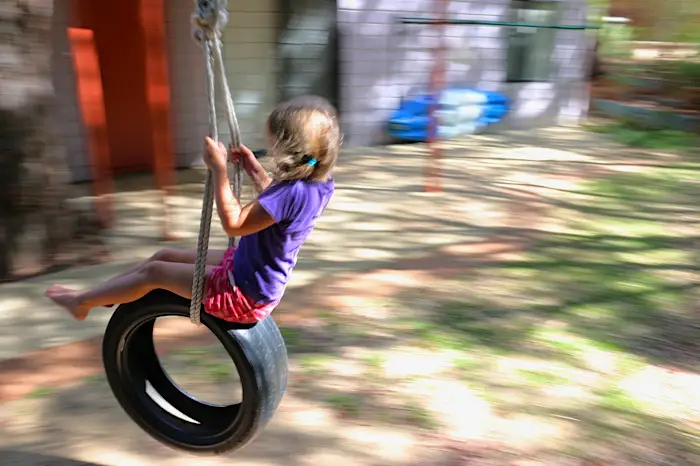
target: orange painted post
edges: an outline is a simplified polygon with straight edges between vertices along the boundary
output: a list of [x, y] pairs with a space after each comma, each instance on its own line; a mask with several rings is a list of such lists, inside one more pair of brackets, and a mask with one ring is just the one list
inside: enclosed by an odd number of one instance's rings
[[80, 28], [68, 28], [68, 35], [76, 78], [78, 99], [89, 148], [89, 161], [92, 175], [93, 193], [96, 197], [96, 208], [98, 219], [105, 228], [113, 226], [114, 222], [114, 210], [111, 196], [114, 191], [114, 186], [111, 165], [101, 72], [92, 30]]
[[165, 23], [165, 0], [140, 0], [140, 22], [144, 36], [146, 68], [146, 94], [152, 131], [152, 140], [156, 186], [161, 193], [163, 210], [162, 224], [163, 240], [176, 240], [172, 230], [171, 211], [168, 201], [175, 184], [175, 170], [171, 118], [170, 83], [168, 69]]
[[431, 71], [430, 84], [430, 94], [433, 98], [429, 110], [429, 121], [428, 144], [430, 153], [425, 171], [426, 177], [425, 191], [430, 192], [437, 192], [441, 191], [441, 175], [442, 149], [438, 135], [438, 122], [435, 113], [439, 105], [439, 94], [443, 90], [445, 83], [445, 61], [446, 49], [444, 33], [445, 31], [449, 0], [435, 0], [436, 4], [436, 18], [444, 22], [436, 22], [434, 26], [438, 42], [438, 45], [433, 56], [433, 66]]

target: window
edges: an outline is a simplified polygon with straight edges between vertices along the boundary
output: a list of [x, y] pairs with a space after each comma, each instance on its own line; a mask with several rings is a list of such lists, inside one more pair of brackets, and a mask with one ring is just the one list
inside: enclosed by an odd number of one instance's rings
[[[536, 82], [549, 81], [551, 77], [551, 58], [555, 43], [557, 29], [514, 27], [509, 27], [508, 31], [507, 82]], [[548, 25], [558, 24], [557, 1], [535, 0], [513, 0], [512, 5], [512, 12], [511, 17], [513, 22], [522, 23]]]

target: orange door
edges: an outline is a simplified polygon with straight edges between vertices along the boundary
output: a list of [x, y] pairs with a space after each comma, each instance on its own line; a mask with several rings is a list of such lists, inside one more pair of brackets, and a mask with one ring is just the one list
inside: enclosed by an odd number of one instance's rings
[[101, 71], [108, 144], [112, 168], [115, 173], [152, 170], [153, 166], [153, 128], [147, 95], [146, 44], [141, 22], [140, 0], [99, 1], [89, 0], [77, 0], [73, 4], [77, 6], [76, 16], [77, 26], [92, 29]]

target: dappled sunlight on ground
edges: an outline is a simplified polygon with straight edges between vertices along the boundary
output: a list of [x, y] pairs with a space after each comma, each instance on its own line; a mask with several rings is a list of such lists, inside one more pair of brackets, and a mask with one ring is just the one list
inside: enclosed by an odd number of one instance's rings
[[[694, 154], [638, 152], [617, 145], [599, 135], [570, 128], [555, 128], [535, 132], [476, 136], [445, 144], [442, 193], [423, 193], [423, 170], [428, 152], [421, 144], [346, 150], [337, 173], [338, 192], [303, 251], [287, 295], [275, 313], [290, 351], [290, 389], [273, 423], [255, 443], [236, 455], [202, 460], [196, 464], [286, 465], [456, 465], [503, 466], [546, 465], [696, 465], [700, 463], [700, 370], [697, 308], [700, 169]], [[0, 412], [0, 455], [26, 452], [108, 465], [135, 464], [189, 464], [189, 460], [144, 436], [118, 407], [93, 360], [91, 378], [83, 374], [69, 387], [40, 386], [21, 399], [4, 403]], [[151, 253], [160, 246], [150, 193], [135, 191], [120, 198], [120, 216], [128, 220], [111, 234], [115, 263], [4, 286], [0, 310], [0, 357], [52, 344], [54, 338], [85, 338], [101, 333], [109, 311], [79, 327], [39, 299], [45, 284], [53, 281], [86, 286]], [[234, 395], [237, 376], [229, 361], [187, 327], [186, 318], [162, 329], [164, 364], [172, 377], [203, 398]], [[182, 245], [194, 246], [199, 220], [201, 186], [184, 184], [175, 200]], [[223, 247], [226, 239], [213, 227], [212, 247]], [[35, 328], [33, 341], [16, 337]], [[25, 311], [40, 303], [35, 315]]]

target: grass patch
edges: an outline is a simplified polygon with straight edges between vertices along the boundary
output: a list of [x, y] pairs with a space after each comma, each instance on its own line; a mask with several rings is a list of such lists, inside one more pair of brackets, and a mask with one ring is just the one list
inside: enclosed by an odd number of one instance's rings
[[480, 367], [480, 363], [475, 356], [467, 353], [462, 353], [457, 356], [453, 361], [454, 366], [457, 371], [465, 373], [475, 370]]
[[[333, 393], [328, 396], [323, 383], [311, 394], [340, 414], [366, 422], [433, 430], [456, 423], [445, 410], [443, 419], [427, 408], [428, 384], [446, 382], [441, 396], [451, 397], [451, 383], [467, 387], [488, 408], [491, 418], [500, 417], [494, 427], [532, 417], [536, 426], [558, 426], [565, 432], [559, 438], [557, 432], [533, 433], [526, 427], [496, 433], [514, 444], [517, 436], [540, 438], [553, 458], [548, 464], [563, 464], [570, 454], [582, 460], [625, 466], [640, 464], [699, 464], [700, 415], [688, 420], [662, 409], [667, 405], [644, 392], [643, 397], [621, 389], [638, 373], [654, 373], [649, 366], [673, 366], [700, 373], [696, 331], [700, 318], [694, 315], [693, 278], [697, 279], [696, 237], [700, 237], [700, 226], [690, 220], [699, 218], [696, 193], [700, 191], [700, 172], [686, 164], [682, 167], [643, 167], [580, 184], [577, 193], [557, 193], [556, 213], [563, 228], [556, 231], [541, 230], [531, 235], [528, 249], [514, 260], [482, 261], [477, 268], [447, 282], [440, 279], [398, 297], [381, 323], [322, 315], [323, 320], [341, 323], [321, 350], [331, 353], [338, 345], [372, 349], [356, 375], [363, 390], [357, 393]], [[327, 355], [299, 354], [301, 371], [320, 378], [331, 360]], [[284, 329], [288, 344], [294, 348], [310, 347], [314, 337], [305, 329]], [[518, 452], [538, 459], [543, 450]], [[687, 414], [687, 403], [677, 410]], [[358, 333], [366, 336], [359, 344]]]
[[193, 347], [189, 348], [183, 348], [177, 349], [172, 352], [173, 355], [182, 356], [189, 358], [195, 358], [203, 356], [207, 356], [211, 348], [205, 347]]
[[217, 353], [218, 348], [208, 347], [193, 347], [191, 348], [184, 348], [175, 350], [171, 353], [170, 357], [166, 356], [167, 359], [171, 359], [178, 362], [195, 367], [199, 367], [208, 363]]
[[220, 346], [204, 346], [179, 349], [173, 352], [163, 363], [165, 368], [186, 377], [213, 383], [221, 383], [228, 382], [237, 377], [237, 368]]
[[104, 373], [97, 373], [84, 378], [83, 382], [88, 384], [92, 384], [106, 381], [106, 378]]
[[303, 374], [305, 375], [314, 377], [319, 376], [327, 372], [327, 365], [334, 360], [330, 356], [322, 355], [306, 355], [300, 359], [300, 368]]
[[411, 426], [426, 430], [437, 430], [441, 425], [440, 421], [425, 407], [421, 404], [420, 400], [402, 401], [396, 402], [395, 398], [388, 402], [384, 402], [380, 393], [343, 393], [332, 393], [323, 399], [329, 407], [342, 416], [365, 422], [381, 424], [392, 426]]
[[26, 398], [33, 399], [39, 399], [48, 397], [54, 394], [56, 390], [52, 387], [37, 387], [28, 394]]
[[384, 381], [385, 373], [385, 366], [387, 359], [385, 355], [380, 353], [375, 352], [366, 357], [365, 361], [366, 369], [366, 375], [367, 381], [371, 383], [382, 382]]
[[550, 371], [540, 370], [521, 370], [519, 375], [525, 383], [535, 386], [562, 385], [567, 383], [568, 379], [560, 375]]
[[626, 391], [616, 388], [607, 388], [597, 393], [600, 409], [613, 413], [621, 414], [636, 413], [644, 414], [643, 410], [643, 406], [636, 402]]
[[[394, 321], [396, 333], [423, 348], [456, 351], [451, 374], [481, 392], [496, 413], [508, 418], [522, 413], [572, 424], [573, 438], [552, 448], [563, 455], [573, 448], [579, 458], [605, 459], [612, 464], [693, 464], [700, 456], [700, 415], [686, 422], [651, 413], [650, 401], [641, 402], [617, 386], [623, 379], [652, 365], [669, 365], [700, 373], [696, 339], [689, 330], [700, 326], [700, 318], [694, 314], [693, 277], [698, 278], [695, 238], [700, 236], [700, 218], [696, 195], [700, 190], [700, 171], [686, 165], [646, 168], [584, 183], [575, 195], [560, 194], [560, 213], [569, 233], [539, 232], [529, 249], [518, 260], [487, 263], [463, 279], [465, 291], [460, 299], [443, 299], [437, 290], [432, 296], [429, 285], [414, 294], [423, 300], [432, 298], [439, 304], [422, 310], [411, 305], [409, 296], [399, 307], [412, 310]], [[645, 147], [681, 149], [697, 138], [670, 132], [646, 132], [644, 138], [631, 143]], [[517, 283], [512, 296], [500, 291], [516, 277]]]
[[607, 346], [586, 338], [575, 335], [564, 329], [551, 325], [546, 322], [539, 326], [534, 327], [530, 337], [533, 342], [541, 344], [547, 348], [553, 350], [551, 354], [557, 356], [562, 359], [565, 355], [570, 360], [580, 360], [584, 355], [598, 350], [598, 346]]
[[310, 353], [321, 354], [334, 351], [332, 349], [341, 346], [343, 342], [339, 340], [344, 336], [344, 329], [341, 333], [341, 327], [340, 323], [331, 324], [325, 323], [308, 327], [286, 328], [280, 329], [289, 353]]
[[364, 399], [361, 395], [349, 393], [336, 393], [326, 397], [325, 402], [336, 411], [343, 415], [353, 417], [358, 417], [362, 412], [364, 405]]
[[647, 128], [630, 122], [618, 121], [610, 121], [605, 123], [591, 124], [584, 126], [590, 131], [607, 135], [617, 142], [630, 147], [645, 149], [650, 149], [670, 151], [679, 151], [693, 149], [698, 147], [700, 140], [697, 135], [688, 132], [673, 130]]
[[292, 328], [280, 328], [281, 333], [287, 347], [290, 352], [294, 352], [300, 349], [302, 340], [301, 333], [299, 330]]
[[211, 362], [205, 366], [204, 370], [207, 378], [211, 381], [217, 383], [225, 382], [230, 379], [236, 372], [235, 367], [232, 366], [231, 363], [223, 363]]
[[317, 312], [317, 317], [322, 320], [326, 321], [331, 322], [338, 320], [339, 317], [338, 314], [333, 311], [329, 310], [322, 310]]
[[405, 413], [407, 423], [426, 430], [435, 430], [441, 427], [441, 424], [438, 419], [425, 408], [418, 404], [407, 404], [402, 408]]

